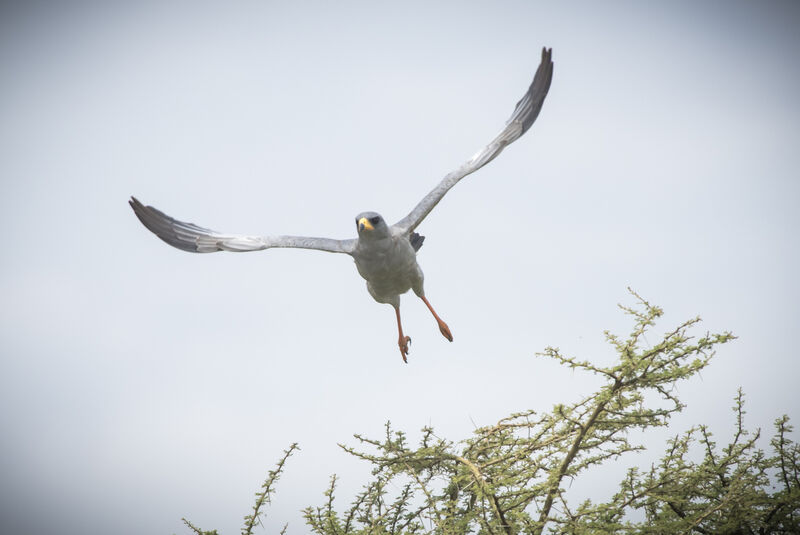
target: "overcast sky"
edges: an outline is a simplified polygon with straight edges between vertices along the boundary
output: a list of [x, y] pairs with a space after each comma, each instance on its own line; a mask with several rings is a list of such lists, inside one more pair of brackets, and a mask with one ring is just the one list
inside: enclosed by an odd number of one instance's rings
[[[352, 432], [378, 436], [386, 419], [415, 436], [424, 424], [454, 440], [513, 411], [548, 408], [590, 393], [597, 381], [533, 357], [547, 345], [602, 364], [612, 361], [602, 330], [626, 333], [631, 324], [615, 306], [632, 303], [628, 285], [667, 312], [650, 339], [698, 313], [706, 320], [700, 330], [732, 330], [740, 339], [721, 348], [711, 366], [679, 389], [689, 407], [666, 429], [645, 437], [654, 444], [697, 423], [710, 423], [722, 441], [730, 435], [732, 398], [740, 385], [748, 395], [747, 425], [766, 428], [783, 412], [800, 419], [796, 333], [800, 324], [800, 175], [800, 5], [796, 2], [652, 3], [409, 2], [292, 3], [66, 4], [0, 8], [0, 216], [4, 245], [0, 260], [0, 530], [4, 533], [184, 533], [182, 515], [205, 528], [236, 534], [264, 477], [290, 442], [303, 449], [290, 460], [265, 524], [271, 534], [289, 520], [289, 533], [305, 533], [299, 509], [320, 503], [330, 474], [339, 473], [343, 506], [366, 480], [368, 468], [340, 451], [335, 443], [353, 444]], [[191, 255], [166, 246], [141, 226], [125, 202], [130, 194], [184, 220], [228, 232], [354, 237], [353, 216], [374, 209], [393, 222], [405, 215], [442, 176], [468, 158], [498, 131], [535, 73], [542, 46], [552, 47], [555, 72], [549, 96], [534, 127], [490, 165], [459, 183], [418, 229], [427, 239], [419, 255], [429, 299], [454, 332], [454, 343], [444, 340], [425, 306], [411, 294], [403, 297], [404, 328], [413, 339], [408, 366], [400, 359], [393, 310], [372, 300], [348, 256], [286, 249], [247, 254]], [[649, 463], [660, 451], [626, 457], [607, 477], [575, 481], [575, 493], [602, 498], [629, 465]]]

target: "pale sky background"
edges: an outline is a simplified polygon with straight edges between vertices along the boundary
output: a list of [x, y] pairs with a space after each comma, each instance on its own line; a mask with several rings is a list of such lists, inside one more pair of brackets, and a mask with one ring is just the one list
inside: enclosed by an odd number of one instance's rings
[[[722, 441], [730, 436], [732, 398], [740, 385], [747, 393], [747, 425], [770, 432], [773, 419], [784, 413], [800, 419], [796, 335], [800, 322], [800, 212], [800, 5], [796, 2], [653, 3], [409, 2], [313, 3], [45, 4], [0, 7], [0, 214], [4, 246], [0, 258], [0, 531], [4, 533], [185, 533], [182, 515], [204, 528], [236, 534], [266, 473], [292, 441], [303, 449], [290, 460], [265, 524], [271, 534], [289, 520], [289, 533], [306, 533], [298, 510], [321, 502], [331, 472], [341, 476], [340, 507], [347, 505], [370, 469], [339, 450], [336, 442], [353, 444], [352, 433], [378, 436], [386, 419], [415, 437], [425, 424], [454, 440], [515, 410], [542, 409], [589, 394], [597, 382], [533, 356], [548, 345], [603, 364], [614, 358], [601, 332], [627, 333], [630, 323], [615, 306], [632, 303], [627, 285], [667, 311], [651, 339], [697, 313], [706, 320], [701, 330], [731, 330], [741, 338], [722, 348], [711, 366], [679, 389], [688, 407], [668, 428], [645, 437], [656, 448], [572, 484], [574, 494], [604, 498], [628, 466], [657, 459], [663, 439], [698, 423], [710, 423]], [[191, 255], [166, 246], [141, 226], [125, 202], [132, 194], [176, 217], [225, 232], [353, 237], [355, 213], [373, 209], [395, 222], [442, 178], [496, 134], [535, 73], [542, 46], [553, 47], [555, 73], [549, 96], [533, 129], [491, 164], [458, 184], [418, 229], [428, 238], [419, 255], [429, 297], [456, 336], [452, 345], [442, 338], [424, 305], [412, 295], [403, 296], [404, 327], [413, 340], [408, 366], [401, 363], [392, 308], [372, 301], [348, 256], [280, 249], [252, 254]]]

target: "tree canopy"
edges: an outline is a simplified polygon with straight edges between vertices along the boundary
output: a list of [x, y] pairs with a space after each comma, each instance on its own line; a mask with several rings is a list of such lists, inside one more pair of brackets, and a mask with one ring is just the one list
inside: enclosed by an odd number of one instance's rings
[[[574, 535], [616, 533], [647, 534], [697, 533], [702, 534], [800, 534], [800, 446], [790, 439], [792, 429], [787, 415], [777, 419], [769, 451], [760, 450], [761, 430], [749, 431], [744, 426], [744, 395], [739, 389], [733, 405], [736, 422], [732, 441], [720, 448], [707, 426], [700, 425], [668, 440], [663, 457], [647, 469], [631, 468], [610, 500], [571, 503], [564, 486], [593, 467], [644, 447], [630, 440], [630, 431], [667, 426], [671, 416], [685, 407], [676, 394], [676, 384], [697, 374], [709, 364], [718, 346], [736, 338], [730, 333], [696, 335], [701, 318], [690, 319], [665, 333], [654, 346], [645, 339], [663, 312], [631, 291], [637, 301], [633, 307], [620, 307], [634, 322], [630, 333], [625, 337], [604, 333], [618, 357], [608, 368], [566, 356], [555, 348], [547, 348], [538, 356], [603, 378], [602, 387], [577, 402], [557, 405], [542, 415], [532, 410], [512, 414], [462, 440], [453, 441], [436, 436], [433, 429], [426, 426], [416, 447], [409, 444], [405, 434], [387, 423], [383, 437], [369, 438], [355, 434], [356, 446], [340, 445], [344, 451], [371, 464], [372, 477], [349, 503], [342, 507], [336, 496], [337, 477], [333, 475], [322, 505], [305, 508], [304, 515], [310, 531], [322, 535], [388, 534], [532, 534], [553, 533]], [[288, 458], [298, 447], [292, 444], [257, 494], [252, 513], [246, 516], [242, 534], [250, 535], [260, 521]], [[217, 534], [203, 531], [184, 518], [186, 525], [197, 535]]]

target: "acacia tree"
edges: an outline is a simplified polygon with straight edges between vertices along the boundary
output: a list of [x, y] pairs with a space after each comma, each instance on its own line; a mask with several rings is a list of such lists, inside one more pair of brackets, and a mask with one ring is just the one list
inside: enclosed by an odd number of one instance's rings
[[[647, 470], [630, 469], [617, 492], [608, 502], [571, 504], [564, 491], [565, 484], [597, 465], [644, 447], [629, 440], [628, 431], [668, 425], [669, 418], [684, 407], [675, 394], [675, 384], [694, 375], [707, 366], [717, 346], [735, 338], [730, 333], [691, 335], [701, 319], [689, 319], [665, 334], [653, 347], [643, 340], [663, 312], [631, 291], [638, 303], [633, 307], [620, 307], [635, 320], [631, 333], [624, 338], [605, 332], [619, 359], [613, 366], [603, 367], [562, 355], [558, 349], [548, 347], [540, 356], [604, 378], [604, 383], [596, 392], [573, 404], [560, 404], [544, 415], [531, 411], [513, 414], [459, 442], [440, 438], [427, 426], [417, 447], [409, 445], [404, 434], [387, 423], [384, 437], [374, 439], [356, 435], [357, 447], [340, 445], [345, 451], [373, 465], [372, 478], [349, 505], [340, 510], [335, 497], [337, 476], [333, 475], [323, 505], [303, 510], [310, 530], [321, 535], [394, 534], [420, 533], [443, 534], [527, 534], [558, 533], [578, 535], [607, 533], [800, 534], [800, 447], [788, 438], [792, 430], [787, 417], [778, 418], [769, 456], [756, 446], [761, 432], [748, 433], [743, 424], [743, 396], [740, 390], [735, 400], [736, 430], [731, 443], [719, 449], [706, 426], [700, 426], [670, 440], [663, 458]], [[293, 444], [266, 480], [242, 532], [249, 535], [260, 520], [262, 506], [268, 502], [286, 460], [297, 447]], [[692, 462], [692, 451], [702, 450], [702, 462]], [[217, 533], [205, 532], [185, 521], [197, 535]]]

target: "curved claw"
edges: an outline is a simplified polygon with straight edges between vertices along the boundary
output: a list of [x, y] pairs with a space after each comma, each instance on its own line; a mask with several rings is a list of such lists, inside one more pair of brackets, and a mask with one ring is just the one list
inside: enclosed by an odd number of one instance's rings
[[445, 322], [441, 321], [439, 321], [439, 329], [442, 335], [451, 342], [453, 342], [453, 336], [449, 328]]
[[411, 341], [411, 338], [407, 336], [401, 336], [398, 341], [399, 348], [404, 362], [407, 363], [407, 356], [409, 352], [409, 345]]

